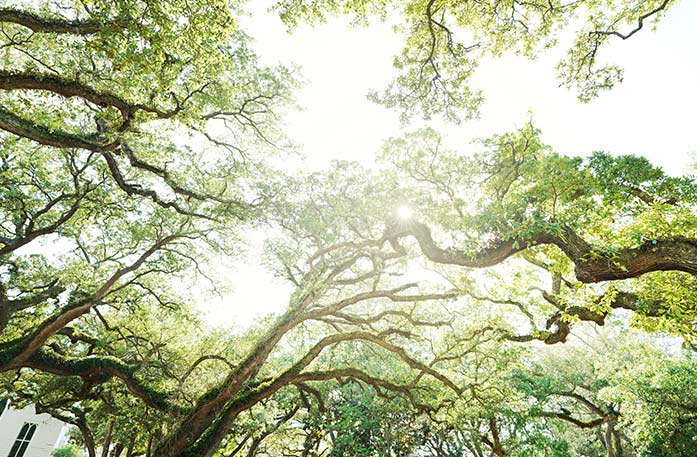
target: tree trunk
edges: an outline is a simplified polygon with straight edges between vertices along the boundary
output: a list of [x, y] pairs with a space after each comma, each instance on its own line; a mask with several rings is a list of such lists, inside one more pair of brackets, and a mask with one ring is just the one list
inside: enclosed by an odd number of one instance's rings
[[152, 432], [149, 436], [147, 444], [146, 453], [146, 457], [150, 457], [152, 456], [153, 442], [154, 438], [154, 434]]
[[111, 445], [112, 434], [114, 425], [114, 421], [112, 420], [109, 424], [104, 440], [102, 447], [102, 452], [101, 457], [108, 457], [109, 450]]
[[492, 434], [493, 439], [493, 443], [492, 449], [494, 453], [497, 457], [504, 457], [505, 454], [501, 446], [498, 429], [495, 418], [491, 417], [489, 421], [489, 427]]
[[126, 457], [133, 457], [134, 453], [135, 443], [136, 437], [134, 434], [131, 438], [129, 445], [128, 445]]
[[79, 420], [76, 424], [81, 433], [85, 446], [88, 452], [88, 457], [96, 457], [96, 447], [93, 435], [87, 426], [84, 420]]
[[111, 457], [120, 457], [125, 447], [123, 444], [119, 443], [118, 443], [113, 450]]

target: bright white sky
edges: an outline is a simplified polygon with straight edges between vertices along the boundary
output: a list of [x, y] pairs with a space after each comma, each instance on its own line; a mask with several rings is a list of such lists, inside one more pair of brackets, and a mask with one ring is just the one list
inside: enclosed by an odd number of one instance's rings
[[[697, 1], [681, 1], [670, 10], [655, 32], [645, 29], [627, 41], [615, 40], [612, 46], [603, 49], [601, 56], [625, 69], [625, 82], [588, 104], [579, 104], [574, 94], [557, 86], [555, 66], [562, 52], [546, 54], [533, 62], [513, 56], [482, 62], [474, 78], [474, 85], [483, 89], [486, 100], [481, 111], [481, 118], [458, 126], [431, 124], [446, 134], [450, 146], [468, 148], [471, 140], [511, 130], [523, 124], [532, 112], [535, 123], [542, 131], [544, 140], [560, 153], [571, 155], [586, 155], [598, 149], [617, 154], [641, 154], [673, 174], [686, 174], [691, 152], [697, 151], [697, 54], [694, 48], [697, 37], [693, 22], [697, 15]], [[299, 64], [306, 86], [298, 92], [297, 99], [303, 110], [288, 115], [286, 131], [293, 140], [302, 145], [307, 168], [321, 168], [334, 159], [355, 160], [370, 165], [383, 140], [400, 132], [398, 113], [373, 104], [364, 97], [369, 89], [382, 89], [395, 73], [391, 65], [393, 56], [400, 51], [401, 40], [388, 25], [376, 23], [367, 28], [352, 28], [344, 18], [314, 28], [303, 27], [288, 35], [279, 19], [266, 11], [269, 2], [255, 1], [245, 28], [255, 39], [255, 48], [265, 63]], [[205, 300], [201, 307], [212, 325], [248, 325], [257, 317], [283, 309], [287, 305], [288, 288], [257, 264], [258, 245], [244, 261], [236, 262], [229, 277], [233, 291], [220, 300]], [[409, 129], [424, 126], [424, 122], [415, 122]]]

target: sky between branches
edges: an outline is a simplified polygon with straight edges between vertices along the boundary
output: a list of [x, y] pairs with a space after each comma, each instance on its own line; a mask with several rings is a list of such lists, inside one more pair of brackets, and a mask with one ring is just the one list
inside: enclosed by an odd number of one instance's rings
[[[546, 143], [562, 154], [586, 156], [597, 149], [617, 154], [641, 154], [673, 174], [686, 174], [697, 146], [697, 53], [694, 48], [697, 32], [692, 23], [697, 14], [697, 1], [681, 1], [660, 21], [657, 31], [644, 30], [627, 41], [616, 40], [602, 51], [601, 57], [625, 69], [625, 81], [586, 105], [578, 102], [574, 93], [558, 86], [555, 67], [564, 49], [563, 38], [560, 49], [543, 54], [535, 61], [511, 55], [482, 62], [472, 82], [484, 91], [485, 100], [479, 119], [456, 126], [439, 122], [413, 121], [411, 125], [401, 127], [398, 113], [372, 103], [364, 97], [370, 89], [382, 89], [395, 74], [391, 60], [400, 50], [401, 38], [393, 32], [390, 25], [375, 21], [368, 27], [353, 27], [347, 18], [334, 19], [317, 27], [302, 27], [289, 34], [279, 19], [267, 10], [271, 2], [264, 0], [250, 3], [251, 16], [244, 22], [245, 29], [254, 39], [254, 48], [265, 62], [299, 66], [305, 85], [296, 95], [302, 109], [287, 116], [287, 133], [302, 149], [305, 159], [294, 164], [305, 169], [321, 169], [334, 160], [357, 160], [369, 167], [383, 141], [401, 131], [429, 125], [443, 131], [448, 147], [465, 151], [473, 150], [472, 140], [515, 129], [532, 116]], [[256, 318], [285, 309], [290, 288], [253, 261], [258, 258], [265, 233], [255, 233], [250, 236], [252, 246], [245, 259], [233, 261], [221, 275], [230, 281], [231, 291], [218, 298], [203, 298], [199, 304], [208, 322], [214, 325], [250, 325]]]

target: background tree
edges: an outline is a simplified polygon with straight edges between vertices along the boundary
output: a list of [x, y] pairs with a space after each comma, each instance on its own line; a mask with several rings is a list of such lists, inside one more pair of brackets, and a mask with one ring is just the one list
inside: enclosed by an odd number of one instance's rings
[[[456, 286], [472, 305], [482, 307], [478, 314], [471, 311], [466, 319], [477, 322], [479, 331], [492, 332], [498, 339], [521, 343], [539, 340], [549, 344], [566, 342], [578, 321], [604, 326], [612, 311], [622, 309], [632, 312], [631, 324], [649, 330], [667, 330], [692, 345], [695, 328], [692, 261], [694, 245], [694, 180], [690, 177], [670, 177], [641, 158], [597, 153], [588, 159], [570, 158], [553, 153], [531, 124], [517, 132], [496, 136], [482, 142], [484, 153], [465, 157], [441, 148], [439, 135], [428, 130], [387, 142], [383, 156], [394, 168], [382, 173], [372, 173], [353, 164], [338, 162], [330, 172], [306, 177], [293, 194], [299, 204], [278, 206], [276, 214], [297, 214], [311, 222], [295, 234], [295, 240], [330, 239], [338, 245], [373, 246], [405, 261], [400, 274], [433, 277], [427, 269], [435, 269], [444, 285]], [[555, 431], [543, 425], [533, 411], [510, 410], [516, 398], [502, 398], [503, 410], [482, 403], [482, 411], [499, 411], [477, 419], [478, 412], [469, 410], [462, 416], [474, 421], [470, 429], [459, 430], [481, 447], [504, 452], [494, 441], [489, 420], [494, 419], [499, 443], [505, 442], [506, 426], [521, 436], [520, 426], [539, 429], [526, 443], [508, 444], [522, 453], [527, 445], [534, 456], [542, 442], [547, 446], [559, 445], [559, 456], [579, 449], [564, 436], [578, 434], [563, 427]], [[568, 422], [582, 429], [602, 429], [605, 435], [588, 439], [597, 454], [622, 455], [628, 439], [617, 430], [619, 413], [607, 405], [597, 406], [597, 389], [582, 399], [572, 397], [562, 410], [540, 411], [549, 417]], [[626, 350], [607, 345], [601, 357]], [[433, 237], [459, 246], [443, 249]], [[566, 363], [575, 364], [584, 357], [567, 355]], [[572, 415], [571, 405], [583, 413], [581, 420]], [[586, 382], [603, 376], [593, 371]], [[530, 365], [521, 367], [521, 373], [530, 373]], [[474, 452], [462, 445], [459, 452]], [[419, 265], [418, 256], [424, 256], [424, 264]], [[493, 357], [505, 361], [501, 352]], [[402, 242], [414, 238], [414, 245]]]
[[[420, 255], [425, 261], [419, 268], [434, 268], [445, 282], [480, 303], [517, 313], [519, 322], [499, 329], [507, 338], [521, 342], [537, 339], [551, 344], [565, 341], [574, 322], [587, 321], [602, 325], [613, 308], [635, 311], [635, 323], [648, 329], [664, 329], [681, 336], [690, 344], [695, 334], [694, 290], [696, 249], [695, 218], [695, 181], [691, 176], [671, 177], [642, 158], [596, 153], [587, 159], [562, 156], [543, 143], [539, 132], [529, 123], [520, 130], [483, 140], [480, 154], [464, 155], [443, 149], [439, 135], [431, 130], [423, 130], [387, 141], [382, 155], [390, 169], [372, 173], [352, 163], [337, 163], [330, 172], [306, 177], [295, 194], [300, 201], [296, 206], [288, 203], [276, 207], [276, 215], [292, 212], [312, 222], [294, 236], [300, 240], [326, 239], [330, 242], [369, 246], [408, 260]], [[412, 268], [405, 265], [404, 275]]]

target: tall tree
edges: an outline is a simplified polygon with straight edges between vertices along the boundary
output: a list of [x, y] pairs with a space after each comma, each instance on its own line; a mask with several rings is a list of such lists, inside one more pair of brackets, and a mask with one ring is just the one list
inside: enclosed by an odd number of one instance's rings
[[230, 2], [98, 2], [43, 3], [30, 10], [8, 4], [0, 10], [0, 21], [3, 59], [0, 69], [0, 110], [2, 181], [0, 248], [3, 281], [0, 285], [0, 328], [2, 332], [0, 369], [5, 370], [34, 365], [42, 346], [71, 322], [101, 304], [133, 300], [133, 294], [160, 296], [159, 284], [167, 284], [165, 278], [185, 268], [206, 249], [222, 252], [231, 249], [235, 224], [251, 219], [265, 191], [249, 187], [260, 168], [246, 160], [245, 150], [256, 143], [269, 143], [278, 139], [273, 114], [287, 99], [290, 80], [286, 70], [260, 67], [237, 25], [238, 10]]

